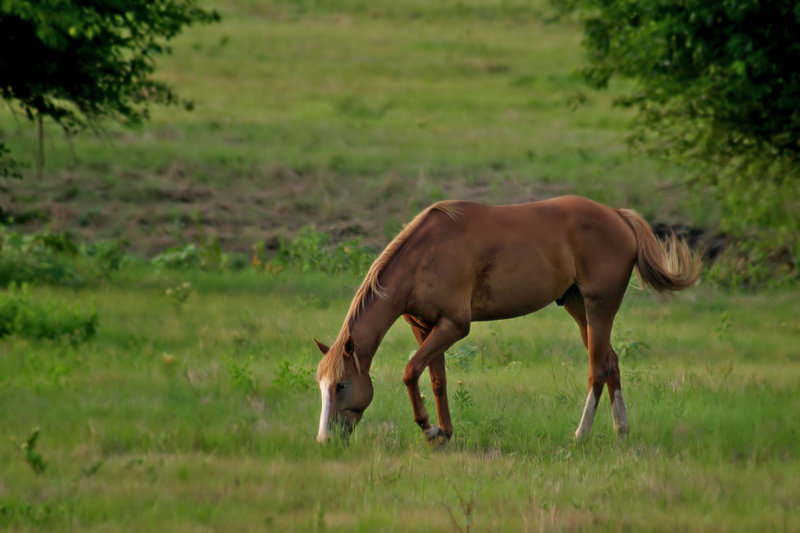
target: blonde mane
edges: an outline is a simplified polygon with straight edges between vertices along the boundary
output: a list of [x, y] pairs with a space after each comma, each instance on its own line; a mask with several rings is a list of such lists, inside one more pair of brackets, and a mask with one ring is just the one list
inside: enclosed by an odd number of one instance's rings
[[352, 323], [366, 305], [368, 297], [372, 294], [379, 298], [384, 299], [388, 296], [384, 288], [380, 285], [379, 276], [388, 263], [397, 253], [430, 212], [436, 210], [444, 213], [454, 220], [458, 218], [460, 212], [457, 201], [444, 201], [432, 205], [420, 213], [408, 224], [401, 231], [389, 244], [372, 264], [353, 299], [337, 339], [320, 362], [317, 371], [317, 377], [318, 381], [325, 379], [333, 383], [340, 379], [343, 373], [344, 345], [350, 335]]

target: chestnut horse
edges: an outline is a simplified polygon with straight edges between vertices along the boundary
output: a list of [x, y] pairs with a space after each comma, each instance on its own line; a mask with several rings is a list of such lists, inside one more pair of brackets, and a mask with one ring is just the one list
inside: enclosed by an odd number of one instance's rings
[[[334, 423], [348, 435], [372, 400], [373, 388], [369, 373], [372, 359], [385, 333], [401, 315], [409, 323], [420, 347], [408, 362], [402, 376], [411, 400], [414, 418], [428, 440], [443, 443], [453, 432], [446, 391], [445, 350], [469, 333], [471, 322], [509, 318], [531, 313], [553, 302], [563, 306], [576, 322], [589, 355], [588, 395], [575, 438], [588, 438], [603, 385], [608, 385], [614, 428], [619, 436], [629, 431], [621, 388], [618, 358], [610, 342], [613, 321], [623, 299], [634, 265], [642, 284], [658, 291], [686, 289], [699, 277], [701, 263], [684, 242], [671, 238], [664, 243], [656, 238], [645, 220], [633, 211], [611, 208], [581, 197], [567, 196], [544, 201], [509, 206], [490, 206], [464, 201], [439, 202], [424, 210], [407, 225], [373, 263], [352, 302], [336, 342], [330, 347], [315, 341], [324, 355], [316, 372], [323, 402], [317, 440], [326, 441]], [[418, 380], [425, 367], [429, 369], [439, 426], [432, 425], [420, 394]]]

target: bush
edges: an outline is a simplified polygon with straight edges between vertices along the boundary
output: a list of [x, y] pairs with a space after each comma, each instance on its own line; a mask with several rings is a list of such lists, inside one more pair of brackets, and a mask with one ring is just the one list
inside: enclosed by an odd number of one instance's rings
[[240, 270], [245, 267], [247, 263], [244, 257], [237, 254], [231, 254], [223, 252], [216, 236], [212, 234], [207, 236], [203, 236], [195, 243], [184, 243], [170, 248], [154, 257], [151, 262], [155, 265], [164, 268], [182, 270], [201, 269], [207, 271], [225, 272], [231, 270]]
[[66, 232], [57, 232], [43, 231], [25, 235], [10, 230], [0, 224], [0, 287], [12, 283], [41, 282], [59, 285], [74, 286], [108, 279], [119, 269], [124, 258], [127, 245], [126, 241], [110, 241], [86, 245], [79, 242], [73, 234]]
[[46, 303], [36, 303], [31, 301], [28, 285], [18, 285], [13, 283], [4, 291], [0, 292], [0, 336], [13, 335], [37, 339], [68, 340], [72, 342], [83, 342], [95, 336], [98, 316], [95, 311], [84, 311], [73, 305], [67, 305], [50, 301]]
[[267, 265], [268, 269], [274, 271], [286, 268], [303, 273], [314, 272], [337, 273], [347, 273], [357, 275], [363, 275], [369, 267], [374, 259], [374, 254], [360, 244], [360, 240], [356, 239], [334, 245], [331, 244], [330, 235], [316, 230], [314, 226], [306, 226], [300, 229], [295, 239], [290, 242], [281, 240], [277, 258]]

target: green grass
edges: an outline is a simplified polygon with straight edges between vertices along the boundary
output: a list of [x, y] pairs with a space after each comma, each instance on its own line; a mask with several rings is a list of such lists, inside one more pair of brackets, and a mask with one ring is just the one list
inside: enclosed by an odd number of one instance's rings
[[[617, 320], [614, 342], [619, 352], [632, 432], [626, 441], [615, 440], [605, 397], [590, 442], [575, 444], [573, 437], [585, 396], [586, 356], [569, 315], [554, 306], [522, 319], [474, 325], [473, 332], [450, 352], [449, 384], [456, 435], [442, 453], [429, 450], [414, 422], [400, 375], [415, 342], [406, 325], [399, 322], [387, 335], [372, 367], [376, 396], [348, 446], [315, 444], [320, 399], [311, 375], [319, 356], [310, 338], [332, 341], [358, 281], [348, 277], [280, 275], [123, 272], [116, 285], [77, 290], [33, 288], [31, 299], [92, 302], [100, 317], [97, 337], [85, 344], [32, 340], [15, 336], [0, 340], [0, 434], [0, 528], [30, 530], [364, 530], [464, 530], [468, 514], [473, 530], [620, 530], [791, 531], [800, 527], [796, 479], [800, 473], [798, 424], [798, 294], [727, 295], [702, 286], [668, 301], [632, 289]], [[164, 290], [190, 280], [194, 289], [179, 313]], [[36, 427], [41, 431], [31, 454], [22, 447]], [[45, 466], [38, 474], [33, 465], [36, 455]]]

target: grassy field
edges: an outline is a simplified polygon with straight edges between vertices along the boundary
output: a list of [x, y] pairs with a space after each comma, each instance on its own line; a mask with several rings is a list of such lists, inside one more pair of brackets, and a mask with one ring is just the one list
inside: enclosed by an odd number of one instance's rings
[[[348, 446], [315, 444], [319, 399], [311, 374], [319, 357], [310, 337], [333, 340], [357, 279], [308, 275], [258, 276], [250, 274], [124, 274], [115, 285], [77, 291], [51, 288], [32, 289], [33, 300], [75, 301], [99, 313], [97, 338], [87, 343], [42, 341], [16, 336], [0, 340], [0, 432], [7, 437], [0, 450], [0, 528], [15, 530], [168, 530], [172, 531], [355, 530], [472, 530], [614, 530], [793, 531], [800, 527], [797, 480], [800, 470], [799, 399], [797, 294], [726, 295], [704, 286], [668, 301], [632, 289], [618, 318], [614, 341], [620, 356], [632, 432], [626, 441], [615, 440], [606, 400], [601, 405], [590, 442], [575, 444], [573, 437], [585, 396], [586, 356], [571, 318], [554, 306], [522, 319], [475, 325], [472, 334], [448, 352], [448, 361], [455, 436], [442, 453], [429, 450], [415, 425], [400, 376], [415, 343], [406, 325], [398, 323], [388, 334], [373, 364], [376, 396]], [[193, 291], [180, 309], [165, 294], [165, 289], [190, 281]], [[24, 445], [37, 427], [40, 435], [32, 447]]]
[[212, 4], [222, 10], [223, 23], [190, 29], [173, 42], [174, 55], [160, 61], [158, 75], [196, 103], [195, 111], [153, 108], [152, 121], [133, 131], [109, 124], [107, 134], [83, 133], [70, 142], [54, 127], [47, 130], [45, 178], [37, 182], [30, 167], [35, 144], [33, 124], [0, 108], [0, 135], [25, 163], [27, 180], [5, 183], [0, 198], [3, 213], [27, 229], [47, 224], [77, 230], [92, 238], [129, 238], [135, 251], [149, 254], [196, 234], [198, 228], [215, 232], [226, 247], [246, 250], [256, 242], [293, 234], [300, 227], [312, 223], [339, 236], [359, 235], [371, 243], [384, 243], [397, 226], [434, 201], [452, 197], [497, 203], [518, 202], [570, 193], [586, 194], [599, 201], [636, 208], [654, 222], [687, 223], [714, 229], [716, 211], [708, 199], [672, 186], [684, 175], [679, 169], [627, 151], [625, 140], [630, 113], [610, 105], [620, 87], [601, 93], [590, 91], [575, 72], [581, 63], [580, 30], [574, 23], [550, 21], [546, 2], [415, 1], [391, 2], [264, 2], [231, 0]]
[[[389, 331], [372, 367], [376, 396], [348, 446], [314, 442], [321, 401], [312, 375], [320, 356], [311, 338], [332, 342], [359, 280], [342, 274], [239, 272], [164, 271], [131, 257], [110, 280], [69, 288], [32, 284], [27, 298], [45, 307], [18, 315], [33, 325], [2, 337], [11, 325], [0, 319], [0, 530], [17, 531], [353, 531], [800, 531], [800, 366], [800, 292], [741, 294], [724, 293], [707, 282], [670, 300], [631, 290], [616, 323], [615, 337], [632, 430], [626, 441], [614, 438], [608, 400], [603, 398], [590, 441], [576, 444], [573, 437], [585, 399], [587, 358], [573, 321], [555, 305], [527, 318], [475, 325], [470, 335], [447, 354], [455, 435], [444, 451], [430, 451], [413, 421], [401, 374], [416, 341], [403, 323]], [[217, 3], [224, 22], [184, 32], [157, 73], [198, 104], [194, 113], [154, 108], [151, 122], [131, 131], [111, 124], [104, 136], [85, 133], [71, 140], [48, 128], [44, 179], [37, 181], [28, 165], [23, 180], [0, 182], [0, 217], [12, 230], [71, 229], [90, 239], [128, 239], [140, 257], [215, 234], [225, 251], [249, 252], [260, 241], [269, 248], [309, 223], [343, 241], [355, 237], [380, 247], [424, 205], [453, 196], [500, 204], [576, 192], [613, 205], [635, 207], [652, 222], [684, 223], [714, 230], [718, 213], [712, 198], [676, 186], [682, 170], [626, 150], [627, 113], [610, 105], [620, 86], [603, 93], [589, 92], [574, 72], [581, 62], [579, 28], [569, 21], [553, 21], [546, 3], [510, 0], [284, 1], [229, 0]], [[33, 150], [34, 127], [4, 107], [0, 111], [0, 136], [26, 165]], [[97, 334], [88, 340], [74, 333], [56, 341], [37, 338], [57, 317], [97, 311]], [[18, 294], [7, 288], [0, 293], [0, 308]], [[4, 249], [2, 273], [16, 271]]]

